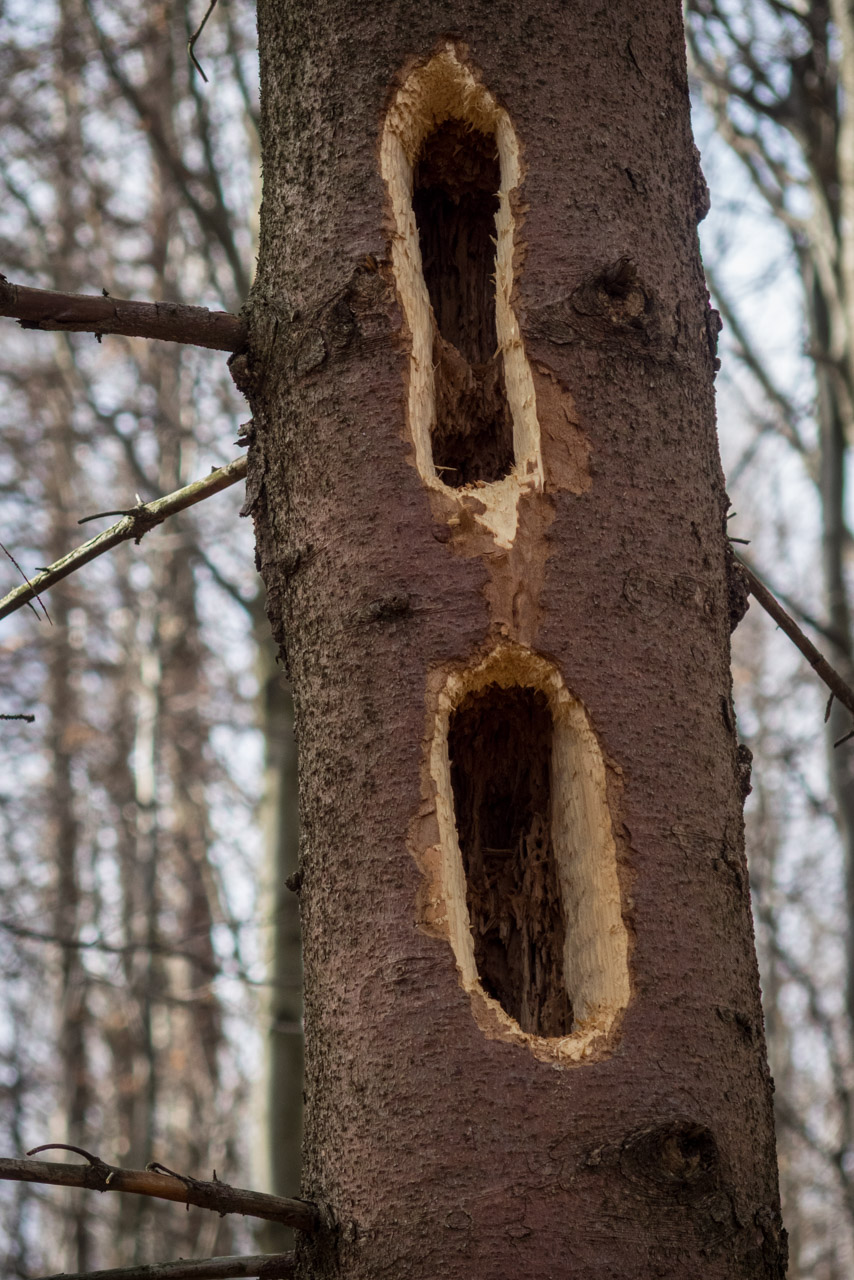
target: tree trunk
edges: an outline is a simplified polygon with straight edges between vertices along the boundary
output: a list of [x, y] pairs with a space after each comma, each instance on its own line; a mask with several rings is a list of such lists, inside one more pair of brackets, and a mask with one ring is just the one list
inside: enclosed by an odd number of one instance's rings
[[[282, 675], [259, 599], [257, 603], [257, 621], [260, 718], [265, 747], [264, 791], [259, 823], [264, 837], [264, 889], [261, 898], [261, 915], [267, 940], [267, 968], [270, 985], [265, 1000], [263, 1020], [265, 1040], [262, 1128], [257, 1144], [258, 1182], [263, 1190], [287, 1197], [297, 1194], [301, 1169], [303, 1067], [301, 942], [298, 898], [288, 882], [298, 889], [291, 877], [298, 875], [297, 762], [292, 694]], [[267, 1252], [284, 1252], [294, 1249], [294, 1230], [271, 1221], [259, 1227], [258, 1237]]]
[[360, 1277], [625, 1276], [781, 1277], [784, 1271], [771, 1107], [741, 828], [746, 766], [738, 751], [730, 693], [729, 629], [738, 594], [727, 570], [726, 503], [715, 438], [712, 387], [716, 318], [708, 307], [695, 234], [707, 197], [691, 139], [680, 5], [495, 5], [476, 0], [386, 4], [260, 0], [265, 187], [259, 271], [250, 311], [251, 351], [231, 363], [256, 415], [248, 488], [273, 627], [291, 665], [300, 749], [307, 1098], [304, 1194], [328, 1206], [330, 1229], [301, 1248], [303, 1275]]

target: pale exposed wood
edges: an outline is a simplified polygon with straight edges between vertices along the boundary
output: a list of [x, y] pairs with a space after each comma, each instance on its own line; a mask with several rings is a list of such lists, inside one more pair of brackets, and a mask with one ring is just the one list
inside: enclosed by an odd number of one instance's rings
[[[543, 487], [543, 469], [533, 381], [511, 299], [514, 279], [515, 221], [510, 198], [521, 181], [519, 146], [510, 118], [448, 44], [426, 64], [414, 70], [396, 95], [385, 122], [381, 150], [382, 173], [388, 187], [394, 218], [392, 261], [398, 293], [410, 333], [411, 344], [408, 413], [418, 469], [427, 487], [447, 500], [438, 507], [443, 515], [449, 501], [458, 516], [467, 508], [493, 535], [499, 546], [509, 547], [516, 532], [518, 499], [522, 491]], [[462, 120], [495, 139], [500, 162], [499, 210], [496, 216], [496, 329], [503, 358], [506, 392], [512, 418], [515, 465], [509, 476], [490, 484], [480, 483], [459, 489], [449, 488], [437, 473], [432, 456], [431, 431], [436, 414], [431, 306], [423, 274], [419, 240], [413, 207], [413, 167], [422, 143], [438, 125], [449, 119]]]
[[[629, 1001], [628, 938], [622, 915], [615, 845], [603, 757], [584, 708], [567, 689], [558, 671], [545, 659], [520, 646], [505, 643], [475, 667], [439, 677], [433, 688], [432, 735], [428, 748], [428, 765], [438, 822], [439, 848], [419, 850], [419, 861], [431, 880], [424, 898], [424, 925], [451, 942], [463, 987], [471, 997], [473, 1016], [486, 1035], [527, 1046], [537, 1059], [562, 1063], [577, 1062], [606, 1047], [606, 1039]], [[492, 684], [505, 688], [520, 686], [541, 690], [547, 697], [555, 726], [551, 772], [552, 837], [567, 927], [564, 954], [564, 980], [576, 1016], [571, 1035], [551, 1038], [529, 1034], [484, 990], [477, 972], [466, 895], [466, 883], [456, 826], [448, 747], [449, 716], [467, 694]]]

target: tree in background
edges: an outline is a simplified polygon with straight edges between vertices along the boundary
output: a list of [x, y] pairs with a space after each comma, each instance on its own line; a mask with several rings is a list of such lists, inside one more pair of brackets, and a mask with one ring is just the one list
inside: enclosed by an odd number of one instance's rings
[[[729, 222], [707, 246], [707, 271], [724, 320], [736, 394], [723, 392], [732, 414], [748, 420], [749, 429], [730, 489], [741, 516], [738, 530], [755, 539], [755, 551], [773, 582], [783, 587], [843, 672], [854, 671], [851, 625], [849, 451], [854, 434], [854, 42], [854, 15], [846, 3], [690, 0], [689, 47], [719, 137], [738, 158], [752, 192], [746, 198], [730, 178]], [[750, 817], [753, 880], [776, 1097], [786, 1218], [792, 1241], [792, 1276], [823, 1280], [850, 1275], [854, 1249], [854, 760], [850, 743], [833, 746], [849, 729], [849, 716], [836, 704], [828, 717], [826, 776], [814, 747], [819, 711], [815, 689], [797, 694], [775, 643], [752, 618], [735, 651], [756, 760], [757, 794]], [[770, 284], [789, 273], [800, 282], [800, 298], [785, 297], [801, 357], [780, 359], [776, 350], [787, 335], [773, 319], [780, 307]], [[766, 244], [760, 280], [744, 266], [740, 228], [753, 224], [753, 234], [764, 215]], [[786, 575], [772, 558], [789, 560]]]
[[[261, 790], [252, 645], [258, 598], [246, 529], [238, 528], [236, 501], [223, 494], [211, 508], [180, 516], [154, 541], [121, 551], [50, 593], [50, 622], [27, 615], [5, 624], [0, 652], [8, 712], [36, 711], [35, 726], [4, 725], [4, 874], [0, 937], [4, 970], [2, 1050], [6, 1154], [52, 1139], [73, 1143], [133, 1166], [158, 1158], [172, 1168], [228, 1178], [249, 1164], [250, 1057], [242, 1046], [273, 998], [289, 1004], [288, 1026], [269, 1032], [273, 1047], [300, 1045], [298, 973], [264, 984], [272, 899], [258, 896], [259, 857], [249, 833]], [[208, 30], [204, 57], [213, 92], [207, 92], [188, 64], [185, 47], [199, 17], [185, 2], [136, 6], [56, 0], [2, 16], [1, 258], [6, 273], [33, 284], [237, 307], [248, 291], [258, 196], [253, 15], [250, 6], [224, 6]], [[49, 563], [81, 539], [78, 518], [167, 492], [232, 454], [240, 405], [222, 361], [210, 353], [116, 337], [97, 348], [91, 335], [4, 335], [2, 542], [22, 565]], [[61, 1200], [20, 1185], [4, 1197], [4, 1274], [32, 1275], [40, 1260], [76, 1270], [168, 1255], [229, 1252], [235, 1239], [231, 1220], [179, 1214], [135, 1196], [96, 1204], [83, 1195]], [[275, 800], [283, 726], [280, 715], [265, 774], [271, 830], [287, 824]], [[299, 1083], [280, 1103], [282, 1117], [299, 1106]], [[282, 702], [267, 671], [264, 700]]]

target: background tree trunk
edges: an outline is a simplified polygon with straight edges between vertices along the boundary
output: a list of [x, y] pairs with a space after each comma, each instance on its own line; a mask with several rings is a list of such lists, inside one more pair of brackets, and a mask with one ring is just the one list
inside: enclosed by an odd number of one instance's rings
[[[776, 1277], [784, 1273], [771, 1111], [742, 838], [743, 763], [736, 746], [728, 661], [734, 583], [727, 577], [726, 503], [716, 446], [711, 385], [716, 329], [700, 271], [695, 226], [707, 203], [690, 135], [681, 15], [678, 3], [581, 7], [421, 3], [351, 5], [259, 3], [265, 193], [250, 358], [232, 363], [256, 413], [248, 490], [275, 636], [289, 649], [301, 753], [308, 1108], [304, 1194], [325, 1203], [340, 1229], [303, 1248], [302, 1267], [314, 1277], [512, 1275]], [[490, 1000], [480, 946], [476, 980], [448, 939], [452, 892], [428, 878], [434, 863], [452, 864], [431, 748], [449, 688], [507, 660], [479, 693], [506, 715], [496, 681], [533, 692], [535, 668], [565, 687], [605, 765], [607, 835], [616, 851], [620, 913], [601, 949], [628, 937], [630, 998], [607, 1027], [580, 1016], [559, 1035]], [[399, 239], [379, 161], [387, 111], [411, 109], [411, 74], [444, 48], [471, 89], [424, 126], [461, 119], [490, 93], [520, 144], [524, 182], [501, 205], [516, 219], [512, 301], [535, 390], [542, 462], [509, 484], [493, 471], [469, 492], [437, 481], [424, 435], [414, 439], [417, 379], [449, 379], [447, 313], [437, 302], [432, 375], [418, 347], [390, 237]], [[517, 494], [515, 535], [489, 512], [500, 483]], [[459, 374], [486, 404], [489, 351]], [[551, 835], [561, 786], [577, 797], [558, 754], [552, 764]], [[593, 926], [583, 909], [570, 926], [564, 980], [578, 939]], [[504, 374], [526, 356], [499, 331]], [[467, 904], [487, 944], [492, 924], [474, 912], [479, 889], [468, 883]], [[578, 831], [570, 875], [591, 853]], [[506, 726], [498, 726], [489, 764], [506, 750]], [[463, 187], [449, 196], [449, 221], [463, 208]], [[474, 144], [464, 128], [444, 160]], [[459, 806], [460, 733], [451, 771]], [[540, 733], [519, 754], [542, 749]]]
[[[730, 490], [741, 517], [732, 531], [751, 541], [750, 558], [788, 598], [843, 676], [852, 680], [849, 448], [854, 434], [854, 235], [849, 211], [854, 208], [854, 174], [849, 86], [854, 82], [854, 13], [848, 5], [816, 0], [795, 7], [762, 0], [729, 7], [714, 0], [689, 0], [689, 32], [692, 63], [716, 132], [702, 143], [720, 183], [705, 250], [714, 296], [725, 320], [724, 395], [742, 456], [730, 469]], [[833, 1280], [851, 1273], [854, 1244], [854, 769], [849, 743], [833, 747], [851, 729], [851, 717], [835, 704], [827, 718], [827, 757], [815, 749], [825, 694], [786, 663], [771, 633], [753, 618], [736, 646], [736, 666], [747, 674], [739, 690], [761, 781], [749, 819], [753, 882], [772, 1064], [793, 1279]], [[749, 260], [741, 255], [746, 240], [761, 235], [763, 244]], [[723, 177], [733, 154], [740, 164]]]
[[[255, 898], [260, 848], [252, 823], [261, 784], [249, 607], [257, 592], [247, 530], [238, 528], [236, 490], [80, 573], [44, 596], [54, 626], [28, 612], [5, 624], [0, 647], [5, 711], [31, 711], [36, 723], [4, 724], [0, 740], [0, 838], [3, 868], [1, 1024], [15, 1030], [13, 1065], [5, 1040], [0, 1055], [9, 1083], [0, 1088], [0, 1145], [7, 1156], [52, 1139], [67, 1140], [127, 1166], [154, 1158], [181, 1172], [246, 1184], [252, 1146], [249, 1121], [259, 998], [265, 987]], [[254, 16], [247, 6], [220, 6], [205, 31], [208, 96], [186, 58], [187, 41], [200, 18], [190, 0], [122, 10], [100, 0], [37, 1], [31, 10], [0, 13], [7, 91], [0, 106], [0, 270], [34, 285], [179, 301], [186, 293], [236, 311], [248, 288], [257, 142], [253, 145]], [[233, 457], [240, 405], [221, 355], [121, 337], [21, 332], [10, 327], [4, 334], [0, 372], [3, 463], [0, 541], [28, 575], [81, 541], [80, 517], [160, 494]], [[19, 1276], [254, 1248], [251, 1225], [129, 1197], [101, 1201], [24, 1189], [0, 1194], [0, 1273]], [[6, 591], [20, 575], [4, 554]]]
[[[264, 839], [264, 891], [261, 897], [270, 987], [265, 1009], [265, 1063], [259, 1144], [258, 1187], [283, 1196], [294, 1196], [300, 1183], [302, 1126], [303, 1059], [301, 943], [297, 884], [289, 879], [298, 873], [298, 803], [297, 762], [292, 695], [281, 669], [259, 598], [256, 627], [260, 696], [259, 720], [264, 734], [265, 754], [264, 791], [259, 819]], [[261, 1226], [259, 1235], [265, 1249], [273, 1253], [293, 1249], [294, 1230], [269, 1221]]]

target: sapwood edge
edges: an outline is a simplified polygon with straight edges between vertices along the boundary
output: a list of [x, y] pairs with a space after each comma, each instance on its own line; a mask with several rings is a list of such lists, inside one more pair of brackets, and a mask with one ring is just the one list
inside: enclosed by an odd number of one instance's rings
[[[425, 762], [434, 798], [439, 846], [413, 850], [426, 876], [421, 908], [424, 927], [448, 940], [453, 950], [462, 985], [470, 997], [474, 1019], [486, 1037], [525, 1046], [539, 1061], [567, 1065], [611, 1050], [614, 1031], [629, 1001], [628, 936], [622, 917], [615, 844], [603, 756], [584, 708], [568, 691], [559, 673], [547, 660], [519, 646], [503, 643], [474, 667], [449, 673], [435, 700], [434, 727]], [[546, 697], [555, 731], [550, 763], [552, 806], [552, 838], [564, 909], [575, 926], [564, 937], [561, 960], [563, 979], [576, 1016], [572, 1030], [562, 1035], [535, 1034], [526, 1029], [485, 989], [476, 961], [469, 910], [467, 879], [460, 845], [449, 753], [449, 721], [468, 693], [491, 689], [535, 689]]]
[[[458, 523], [474, 500], [475, 519], [506, 550], [512, 545], [517, 526], [519, 497], [524, 491], [542, 491], [544, 480], [534, 386], [511, 299], [514, 285], [513, 256], [516, 225], [510, 198], [521, 182], [519, 146], [510, 118], [485, 87], [476, 82], [470, 69], [460, 62], [453, 44], [448, 42], [424, 65], [414, 69], [393, 99], [384, 124], [381, 146], [381, 169], [388, 191], [396, 229], [390, 246], [395, 283], [411, 336], [408, 412], [417, 468], [432, 498], [457, 509]], [[440, 120], [455, 118], [493, 139], [500, 159], [501, 177], [495, 239], [495, 321], [513, 427], [514, 467], [503, 479], [471, 489], [453, 489], [436, 471], [431, 436], [436, 418], [436, 377], [432, 353], [435, 321], [423, 273], [412, 195], [413, 166], [424, 144]]]

